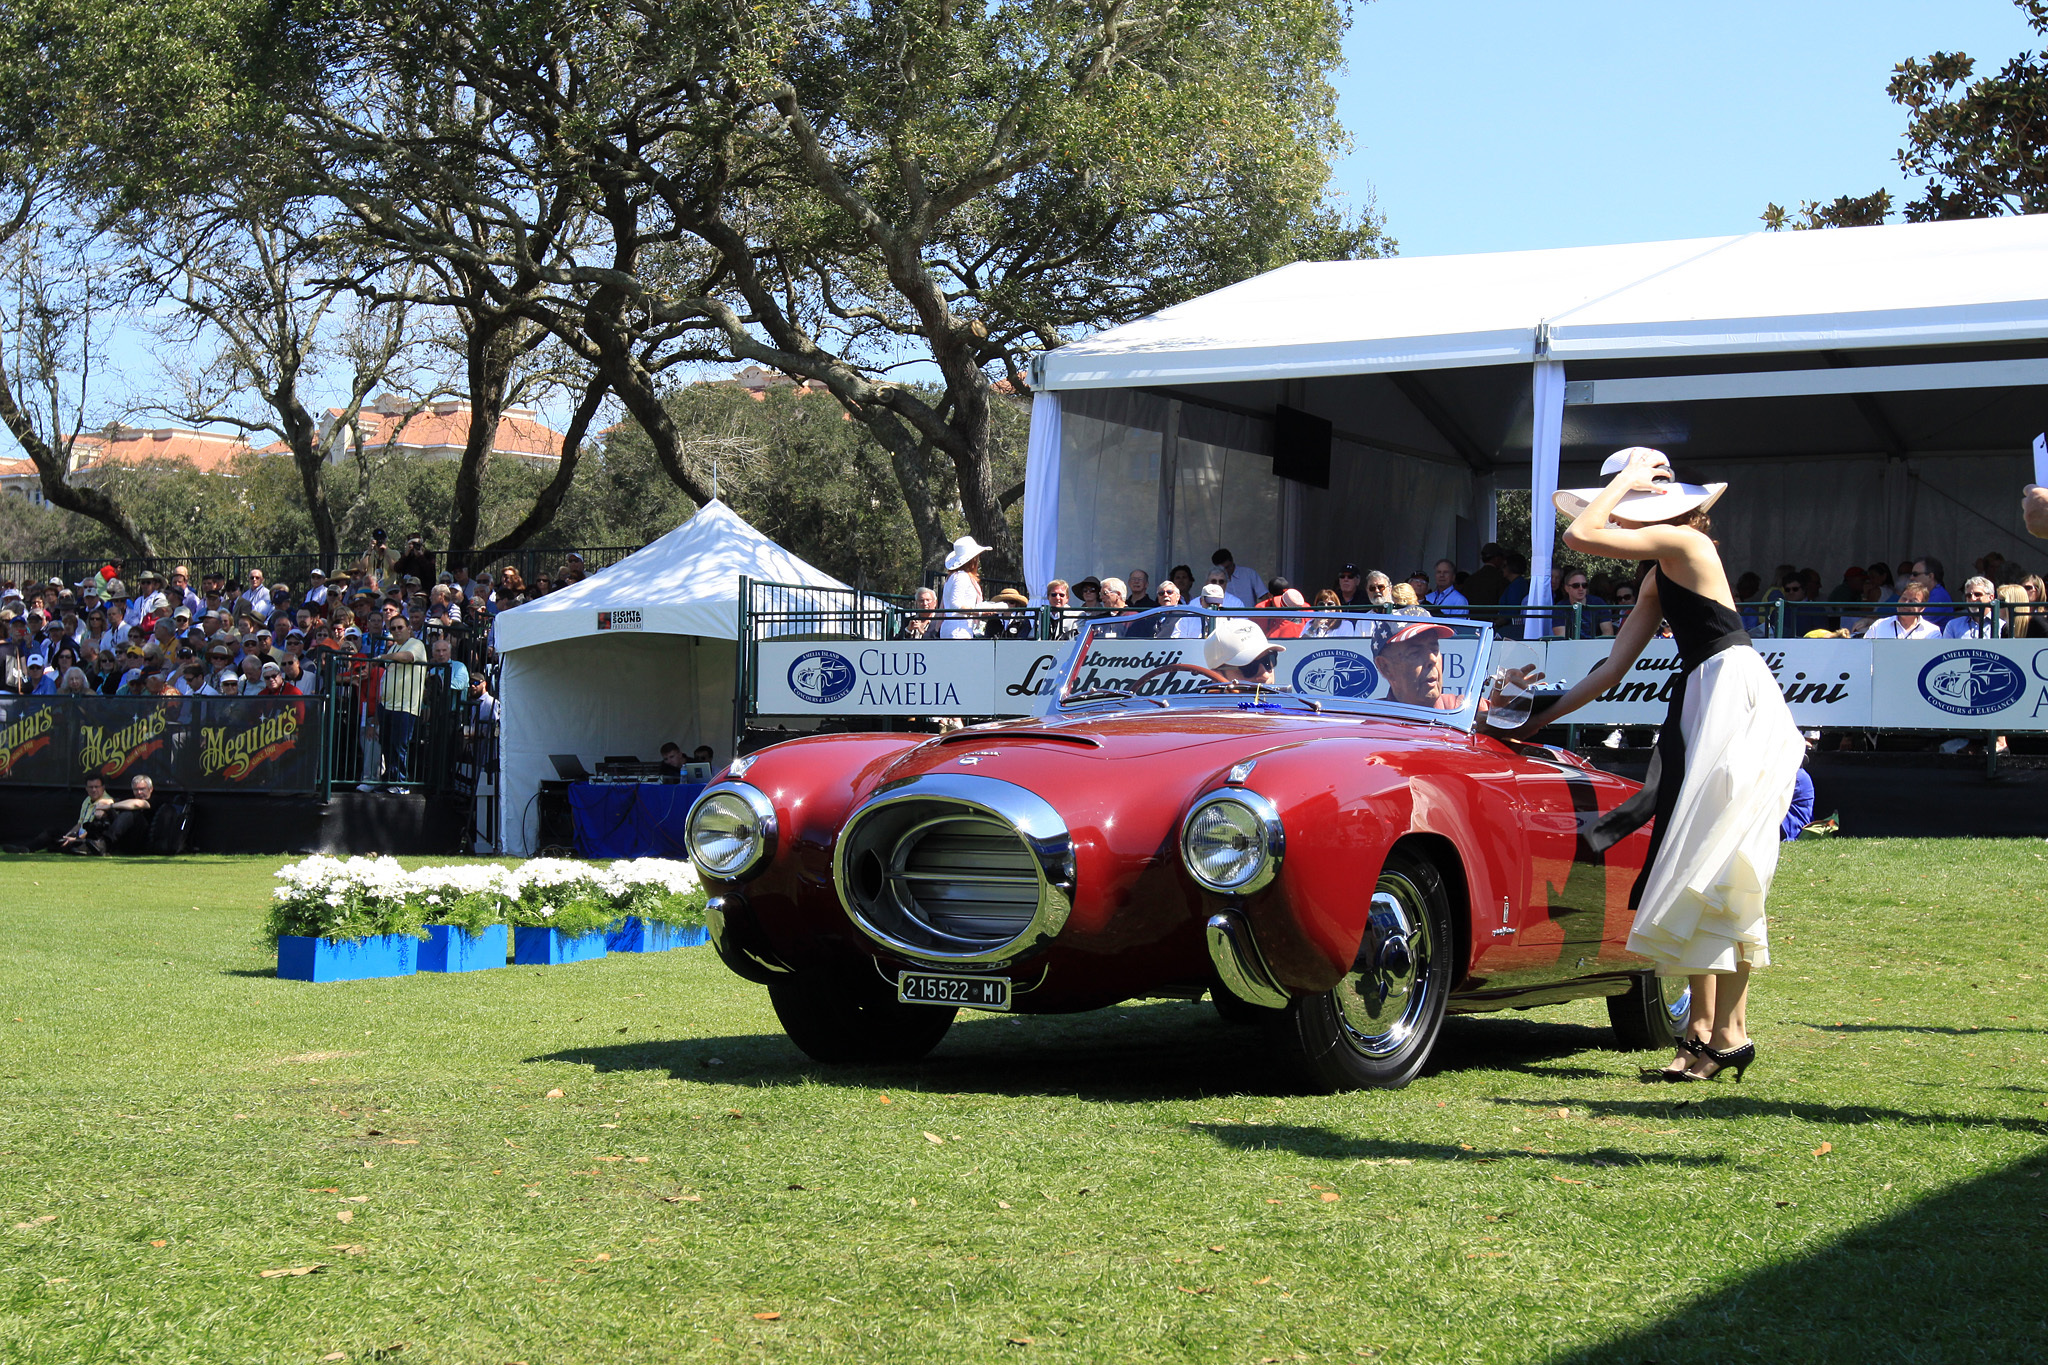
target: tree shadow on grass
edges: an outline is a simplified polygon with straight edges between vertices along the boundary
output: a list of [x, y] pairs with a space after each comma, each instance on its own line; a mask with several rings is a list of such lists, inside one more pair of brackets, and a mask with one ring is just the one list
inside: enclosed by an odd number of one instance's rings
[[1844, 1023], [1826, 1024], [1806, 1023], [1802, 1026], [1824, 1033], [1894, 1033], [1927, 1034], [1958, 1038], [1965, 1038], [1985, 1034], [2040, 1034], [2048, 1031], [2038, 1028], [1966, 1027], [1919, 1025], [1854, 1024]]
[[[1563, 1106], [1582, 1111], [1591, 1117], [1622, 1116], [1662, 1121], [1790, 1118], [1813, 1124], [1852, 1126], [1882, 1124], [1921, 1128], [1994, 1129], [2048, 1138], [2048, 1119], [1957, 1113], [1919, 1113], [1887, 1107], [1834, 1104], [1767, 1098], [1739, 1093], [1731, 1086], [1676, 1086], [1663, 1088], [1669, 1099], [1632, 1101], [1559, 1094], [1549, 1098], [1491, 1096], [1487, 1103], [1538, 1110]], [[2048, 1201], [2048, 1188], [2035, 1192]]]
[[1306, 1157], [1340, 1160], [1489, 1164], [1510, 1160], [1573, 1166], [1593, 1169], [1650, 1166], [1697, 1168], [1734, 1168], [1733, 1159], [1722, 1155], [1701, 1156], [1664, 1153], [1641, 1153], [1611, 1148], [1580, 1152], [1555, 1152], [1509, 1148], [1470, 1149], [1456, 1145], [1388, 1140], [1355, 1136], [1308, 1124], [1202, 1122], [1189, 1125], [1225, 1146], [1240, 1150], [1284, 1149]]
[[[564, 1050], [528, 1060], [588, 1066], [600, 1072], [665, 1071], [673, 1078], [764, 1085], [822, 1083], [1013, 1095], [1064, 1095], [1111, 1101], [1197, 1099], [1230, 1094], [1292, 1094], [1258, 1028], [1223, 1024], [1207, 1004], [1125, 1005], [1078, 1015], [962, 1018], [934, 1053], [916, 1064], [829, 1067], [809, 1059], [778, 1033], [598, 1045]], [[1448, 1020], [1429, 1071], [1505, 1070], [1553, 1082], [1610, 1078], [1612, 1072], [1555, 1063], [1594, 1050], [1604, 1053], [1612, 1037], [1606, 1030], [1577, 1025], [1455, 1018]]]
[[[2048, 1352], [2048, 1155], [2039, 1155], [1992, 1174], [1958, 1184], [1896, 1215], [1862, 1226], [1814, 1252], [1713, 1288], [1655, 1322], [1623, 1337], [1551, 1356], [1549, 1365], [1610, 1365], [1615, 1362], [1720, 1365], [1731, 1360], [1797, 1361], [1804, 1365], [1863, 1365], [1870, 1361], [2040, 1362]], [[1690, 1272], [1712, 1271], [1704, 1253]]]

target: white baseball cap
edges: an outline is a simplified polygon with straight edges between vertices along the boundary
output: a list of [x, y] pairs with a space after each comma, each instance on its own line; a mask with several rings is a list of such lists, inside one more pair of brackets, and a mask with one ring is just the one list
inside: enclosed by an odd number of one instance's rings
[[1220, 620], [1204, 645], [1204, 659], [1211, 670], [1227, 666], [1240, 667], [1251, 662], [1270, 650], [1284, 651], [1286, 647], [1273, 643], [1253, 621], [1236, 618]]

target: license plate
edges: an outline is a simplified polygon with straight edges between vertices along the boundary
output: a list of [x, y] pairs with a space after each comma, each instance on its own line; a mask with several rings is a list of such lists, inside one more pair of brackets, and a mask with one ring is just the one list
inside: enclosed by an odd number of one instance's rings
[[898, 981], [898, 1002], [1007, 1011], [1010, 1007], [1010, 979], [999, 977], [963, 976], [910, 972], [901, 972]]

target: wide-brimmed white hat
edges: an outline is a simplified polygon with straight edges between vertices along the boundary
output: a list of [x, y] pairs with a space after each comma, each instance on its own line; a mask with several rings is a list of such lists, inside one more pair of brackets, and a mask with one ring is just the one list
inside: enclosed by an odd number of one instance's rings
[[[1673, 480], [1654, 489], [1632, 490], [1624, 495], [1612, 514], [1642, 523], [1660, 522], [1710, 507], [1727, 488], [1726, 483], [1690, 484]], [[1557, 509], [1574, 518], [1578, 517], [1603, 490], [1596, 488], [1560, 489], [1552, 495]], [[1603, 462], [1601, 475], [1610, 479], [1629, 465], [1631, 457], [1639, 453], [1649, 455], [1669, 473], [1669, 459], [1663, 452], [1644, 447], [1630, 447], [1614, 453]]]
[[950, 572], [959, 568], [985, 552], [990, 548], [981, 544], [970, 535], [964, 535], [955, 541], [945, 560], [944, 566], [946, 571]]
[[1285, 646], [1273, 643], [1255, 623], [1247, 619], [1232, 618], [1219, 621], [1204, 645], [1205, 662], [1211, 670], [1227, 666], [1240, 667], [1251, 662], [1270, 650], [1285, 651]]

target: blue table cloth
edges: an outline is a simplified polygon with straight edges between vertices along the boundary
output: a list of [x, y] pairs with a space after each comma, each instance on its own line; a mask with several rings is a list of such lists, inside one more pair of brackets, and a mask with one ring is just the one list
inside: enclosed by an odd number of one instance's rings
[[704, 784], [622, 783], [602, 784], [579, 780], [568, 787], [577, 852], [584, 857], [606, 859], [641, 857], [687, 858], [685, 824], [689, 809], [704, 789]]

